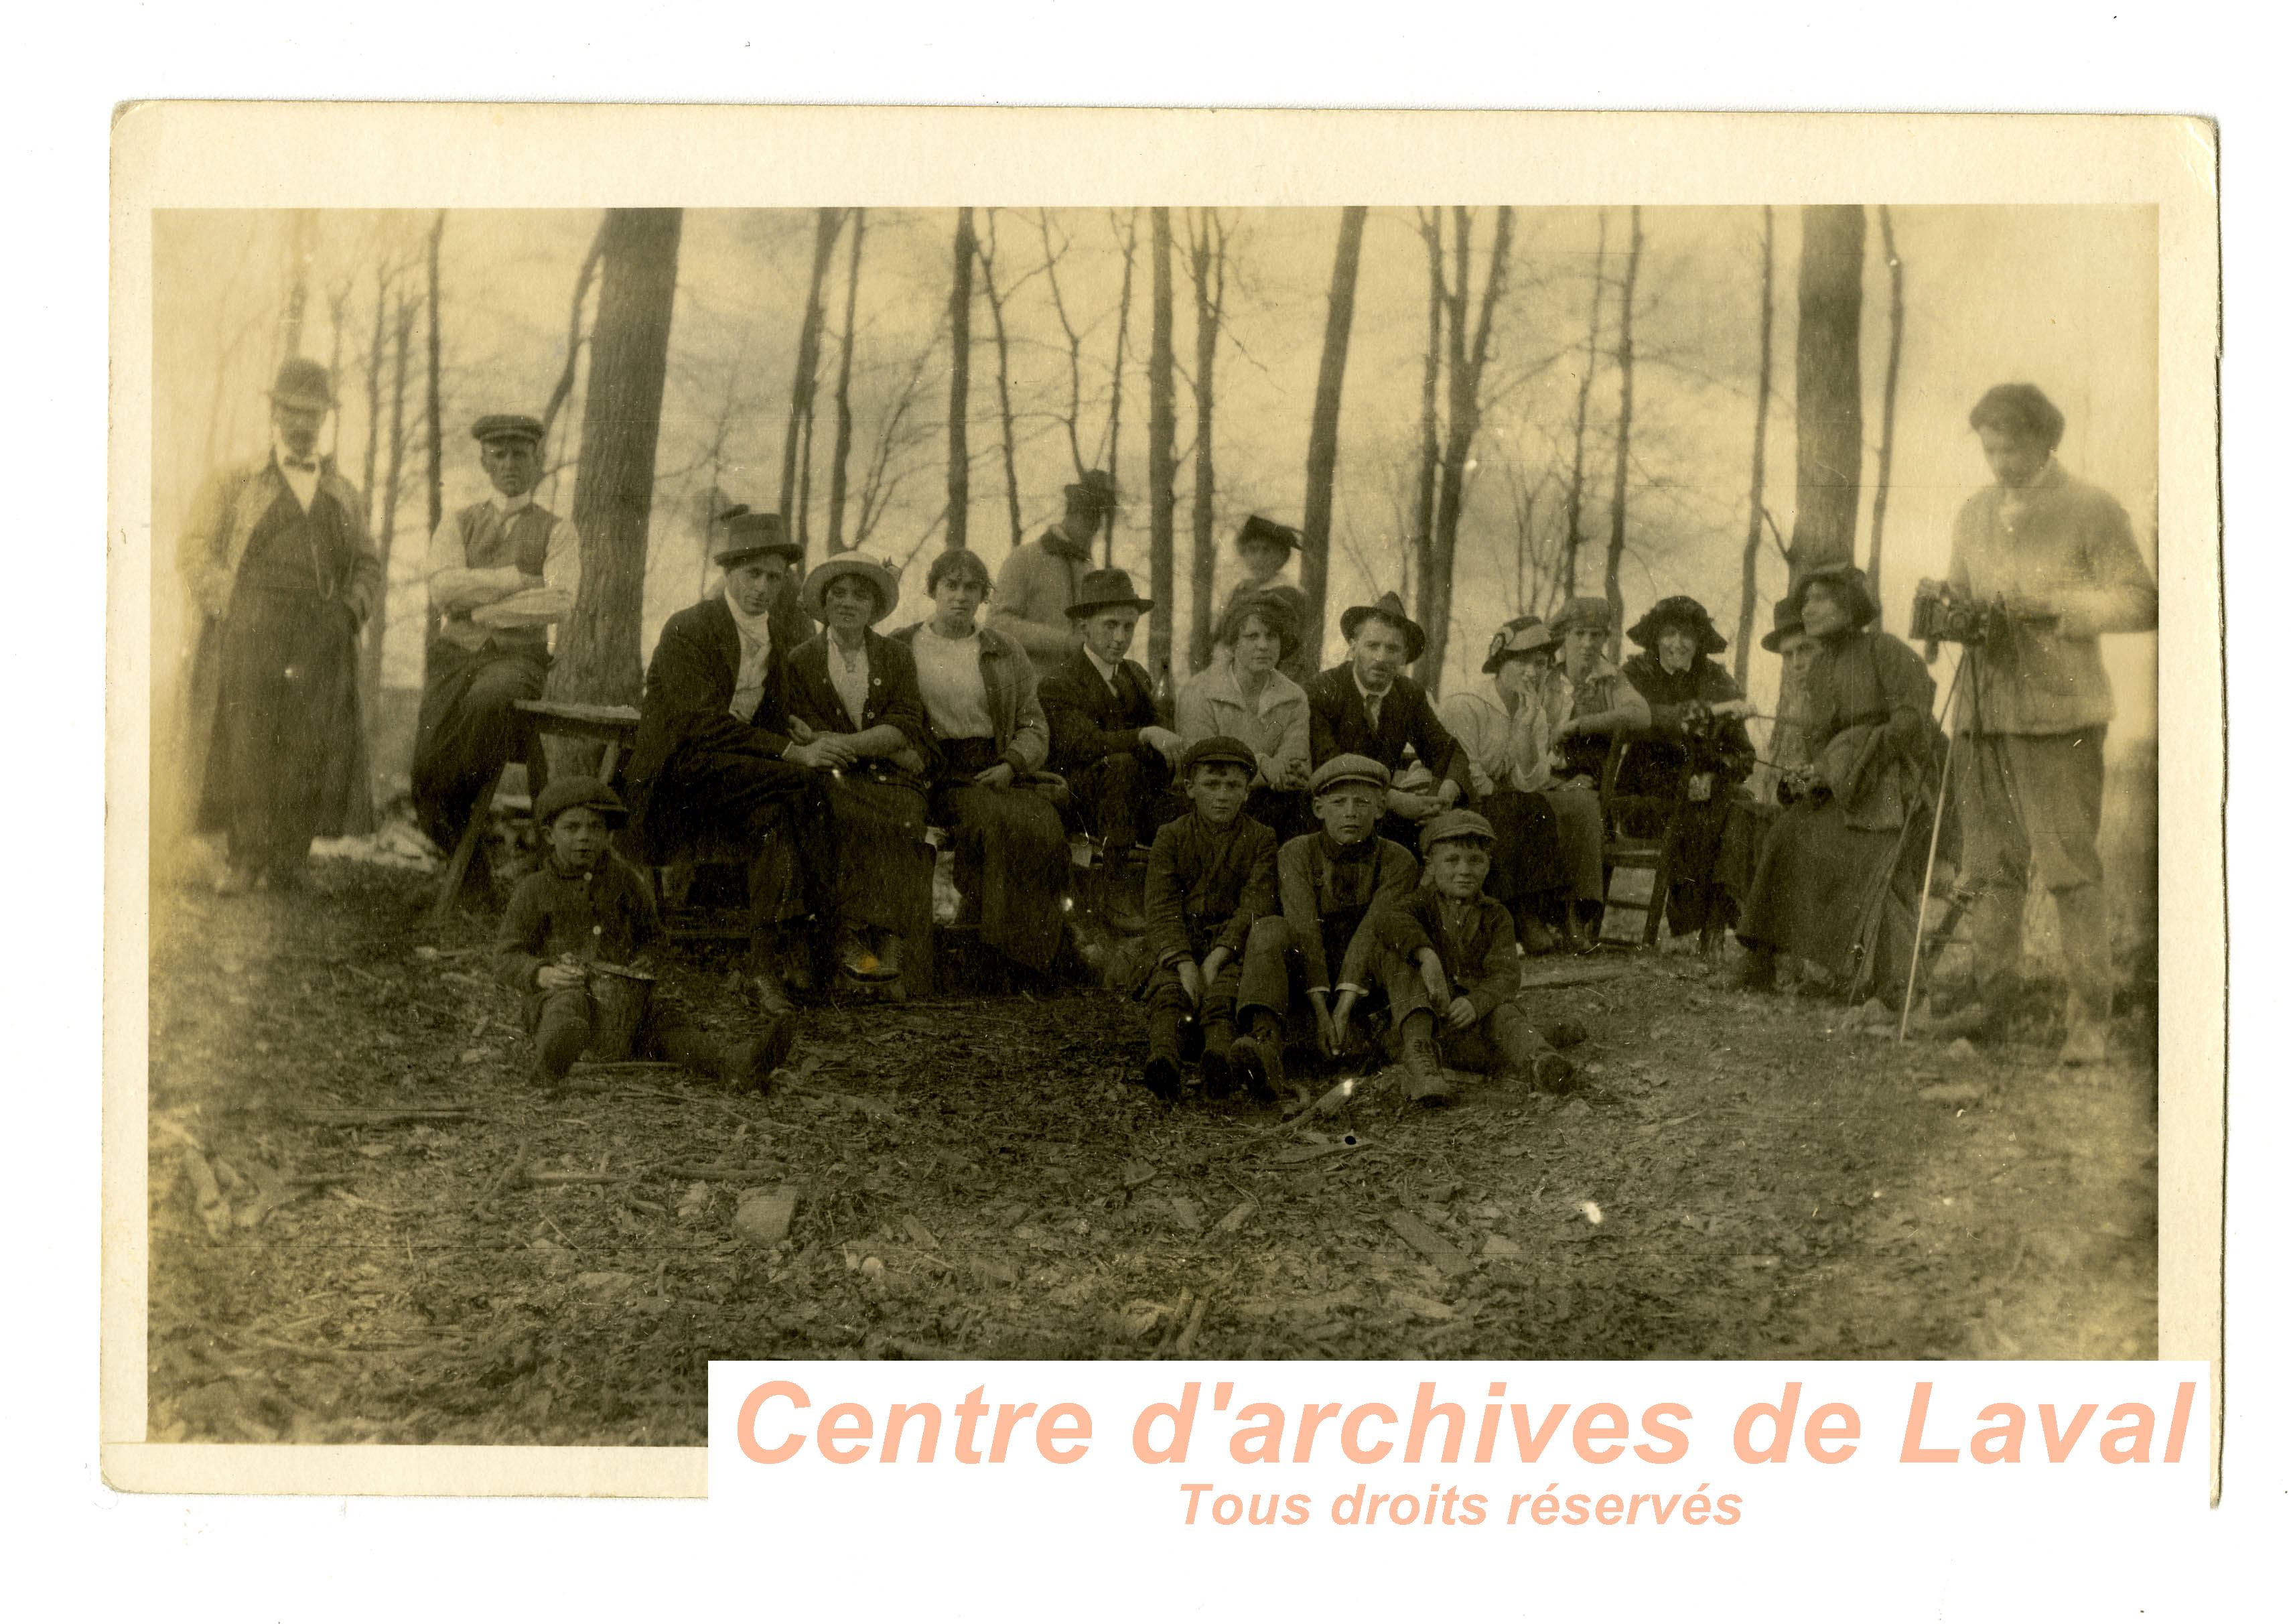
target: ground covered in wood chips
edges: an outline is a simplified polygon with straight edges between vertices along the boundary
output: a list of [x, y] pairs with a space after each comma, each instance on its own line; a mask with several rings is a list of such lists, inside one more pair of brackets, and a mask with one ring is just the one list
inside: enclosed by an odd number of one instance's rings
[[[1240, 1102], [1162, 1107], [1141, 1089], [1137, 1009], [1106, 992], [808, 1011], [792, 1064], [768, 1098], [666, 1069], [589, 1073], [583, 1091], [549, 1098], [530, 1085], [512, 999], [491, 980], [486, 912], [429, 933], [422, 875], [331, 862], [301, 896], [163, 891], [155, 900], [151, 1005], [149, 1424], [154, 1440], [700, 1444], [710, 1358], [2154, 1357], [2157, 1277], [2153, 1019], [2118, 1019], [2118, 1065], [2060, 1073], [2036, 1041], [1953, 1058], [1941, 1043], [1862, 1030], [1835, 1003], [1735, 994], [1692, 954], [1619, 955], [1620, 979], [1533, 994], [1536, 1017], [1582, 1022], [1585, 1090], [1564, 1098], [1480, 1088], [1438, 1113], [1368, 1097], [1345, 1120], [1282, 1131], [1280, 1112]], [[714, 1025], [744, 1018], [727, 969], [687, 958], [669, 980]], [[752, 1240], [735, 1221], [750, 1191], [792, 1193], [792, 1226], [776, 1244]]]

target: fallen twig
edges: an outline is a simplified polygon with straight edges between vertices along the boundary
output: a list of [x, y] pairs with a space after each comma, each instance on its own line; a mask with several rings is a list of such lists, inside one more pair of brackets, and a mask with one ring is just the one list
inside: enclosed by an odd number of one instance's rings
[[1206, 1294], [1195, 1299], [1191, 1314], [1184, 1330], [1170, 1352], [1173, 1357], [1183, 1357], [1191, 1352], [1202, 1321], [1206, 1306]]
[[717, 1165], [672, 1164], [655, 1169], [656, 1176], [706, 1181], [719, 1181], [752, 1178], [782, 1178], [785, 1170], [776, 1166], [762, 1165], [736, 1166]]
[[526, 1186], [539, 1186], [585, 1184], [615, 1184], [631, 1182], [631, 1176], [626, 1174], [575, 1170], [526, 1170], [521, 1179]]

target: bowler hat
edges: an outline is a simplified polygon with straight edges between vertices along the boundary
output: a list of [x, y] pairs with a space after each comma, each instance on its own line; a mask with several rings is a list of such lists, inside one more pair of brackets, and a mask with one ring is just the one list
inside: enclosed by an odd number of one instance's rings
[[532, 811], [536, 824], [546, 829], [560, 814], [577, 807], [591, 807], [602, 814], [609, 825], [617, 826], [628, 821], [628, 809], [617, 795], [599, 779], [589, 776], [573, 775], [552, 779], [535, 800]]
[[1371, 758], [1355, 753], [1346, 753], [1333, 757], [1315, 769], [1309, 781], [1310, 793], [1318, 795], [1340, 784], [1357, 783], [1366, 784], [1379, 790], [1389, 789], [1392, 773], [1382, 763]]
[[1493, 844], [1494, 832], [1489, 820], [1478, 812], [1462, 808], [1453, 808], [1436, 815], [1423, 825], [1419, 839], [1420, 848], [1427, 853], [1443, 840], [1474, 840]]
[[1296, 551], [1301, 544], [1301, 535], [1298, 530], [1257, 514], [1251, 514], [1246, 519], [1236, 537], [1236, 546], [1243, 546], [1252, 542], [1269, 543], [1289, 551]]
[[538, 443], [543, 438], [544, 431], [541, 420], [532, 415], [521, 414], [488, 414], [477, 419], [471, 429], [472, 438], [482, 444], [498, 438], [518, 438]]
[[1188, 779], [1197, 767], [1216, 764], [1237, 765], [1254, 772], [1258, 765], [1256, 754], [1245, 742], [1231, 736], [1213, 736], [1195, 742], [1187, 747], [1182, 758], [1182, 774]]
[[1878, 617], [1880, 608], [1869, 590], [1865, 573], [1849, 563], [1841, 561], [1808, 570], [1799, 580], [1791, 595], [1797, 599], [1802, 625], [1804, 597], [1809, 587], [1818, 584], [1830, 588], [1844, 597], [1856, 629], [1866, 625]]
[[778, 554], [793, 562], [801, 562], [802, 547], [784, 534], [776, 513], [752, 511], [743, 503], [727, 510], [719, 517], [724, 531], [711, 555], [713, 563], [727, 569], [760, 555]]
[[1773, 627], [1761, 639], [1761, 646], [1768, 652], [1780, 653], [1781, 640], [1787, 636], [1802, 632], [1804, 629], [1802, 606], [1796, 593], [1790, 591], [1776, 601], [1773, 608]]
[[1079, 481], [1065, 486], [1065, 496], [1068, 507], [1104, 512], [1113, 509], [1116, 500], [1116, 488], [1112, 476], [1103, 470], [1092, 470], [1084, 473]]
[[1683, 594], [1659, 599], [1627, 632], [1631, 640], [1643, 648], [1654, 649], [1660, 630], [1666, 625], [1681, 625], [1694, 636], [1700, 654], [1713, 655], [1724, 651], [1728, 646], [1727, 639], [1718, 632], [1707, 610], [1697, 599]]
[[875, 591], [876, 607], [867, 622], [872, 625], [884, 617], [896, 606], [899, 593], [899, 576], [887, 566], [853, 551], [831, 557], [808, 571], [800, 593], [802, 606], [814, 620], [825, 620], [824, 596], [828, 583], [842, 576], [856, 575], [869, 583]]
[[318, 361], [292, 356], [282, 362], [269, 394], [275, 404], [320, 411], [330, 410], [335, 404], [329, 370]]
[[1080, 583], [1074, 601], [1064, 611], [1070, 619], [1078, 621], [1105, 609], [1114, 607], [1133, 607], [1142, 615], [1152, 611], [1153, 602], [1137, 595], [1128, 572], [1118, 567], [1089, 571]]
[[1354, 639], [1362, 622], [1372, 616], [1394, 624], [1402, 631], [1406, 646], [1405, 662], [1412, 664], [1423, 654], [1427, 639], [1424, 629], [1406, 615], [1402, 600], [1396, 593], [1387, 591], [1374, 605], [1357, 605], [1346, 609], [1339, 618], [1340, 632], [1348, 642]]
[[1221, 646], [1236, 640], [1246, 617], [1261, 616], [1273, 630], [1280, 645], [1279, 661], [1286, 663], [1301, 645], [1302, 635], [1294, 609], [1284, 598], [1271, 591], [1241, 593], [1227, 607], [1214, 639]]
[[1493, 674], [1507, 660], [1532, 654], [1554, 646], [1558, 640], [1548, 625], [1536, 616], [1529, 615], [1508, 622], [1496, 632], [1491, 641], [1482, 670], [1483, 674]]

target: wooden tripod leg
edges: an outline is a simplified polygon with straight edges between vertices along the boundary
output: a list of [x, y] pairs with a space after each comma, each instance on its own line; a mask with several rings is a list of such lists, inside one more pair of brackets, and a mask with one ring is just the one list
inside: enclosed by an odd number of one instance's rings
[[492, 805], [504, 770], [499, 768], [489, 778], [472, 808], [462, 835], [451, 856], [438, 896], [428, 918], [431, 927], [441, 927], [448, 921], [477, 848], [490, 821]]

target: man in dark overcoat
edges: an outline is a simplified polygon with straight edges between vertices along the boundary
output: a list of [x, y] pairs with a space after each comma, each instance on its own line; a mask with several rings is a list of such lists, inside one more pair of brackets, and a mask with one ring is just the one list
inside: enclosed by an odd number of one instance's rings
[[1338, 623], [1348, 646], [1346, 662], [1317, 675], [1306, 687], [1311, 708], [1312, 760], [1316, 768], [1341, 755], [1362, 755], [1380, 763], [1398, 778], [1407, 748], [1432, 777], [1429, 792], [1389, 790], [1379, 832], [1414, 853], [1418, 824], [1464, 800], [1470, 771], [1463, 748], [1441, 721], [1426, 691], [1403, 670], [1422, 656], [1427, 640], [1423, 629], [1407, 616], [1398, 595], [1387, 592], [1376, 603], [1346, 608]]

